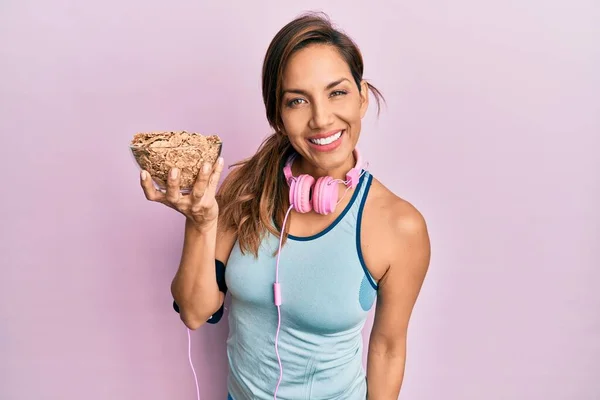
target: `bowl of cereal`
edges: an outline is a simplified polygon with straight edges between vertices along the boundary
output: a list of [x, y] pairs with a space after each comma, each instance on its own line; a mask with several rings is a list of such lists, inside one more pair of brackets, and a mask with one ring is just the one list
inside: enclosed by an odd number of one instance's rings
[[157, 131], [136, 133], [133, 137], [129, 146], [134, 159], [139, 168], [148, 172], [159, 190], [165, 191], [169, 172], [173, 168], [178, 168], [179, 172], [180, 189], [181, 193], [190, 193], [199, 172], [204, 164], [208, 162], [213, 165], [221, 154], [222, 142], [218, 135], [204, 135], [199, 133], [184, 131]]

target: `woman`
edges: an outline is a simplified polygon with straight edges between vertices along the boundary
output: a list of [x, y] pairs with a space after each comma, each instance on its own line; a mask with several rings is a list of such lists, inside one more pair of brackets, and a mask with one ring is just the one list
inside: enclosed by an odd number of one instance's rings
[[[308, 14], [291, 21], [274, 37], [264, 60], [262, 89], [268, 120], [274, 131], [253, 157], [237, 164], [217, 191], [224, 160], [204, 167], [190, 195], [180, 195], [177, 172], [173, 170], [165, 193], [155, 190], [147, 173], [142, 172], [142, 185], [147, 199], [168, 205], [186, 216], [184, 247], [180, 265], [171, 285], [176, 309], [188, 329], [198, 329], [204, 322], [219, 319], [227, 289], [232, 295], [227, 346], [230, 373], [228, 379], [229, 398], [236, 400], [257, 399], [367, 399], [372, 400], [397, 399], [404, 375], [407, 329], [410, 316], [429, 265], [430, 247], [426, 225], [420, 213], [409, 203], [395, 195], [364, 169], [356, 146], [369, 102], [368, 90], [372, 90], [379, 106], [380, 92], [364, 80], [362, 55], [350, 38], [335, 29], [325, 17]], [[367, 361], [367, 373], [363, 370], [361, 329], [376, 298], [377, 302]], [[225, 267], [225, 282], [218, 278]], [[285, 229], [280, 237], [279, 226]]]

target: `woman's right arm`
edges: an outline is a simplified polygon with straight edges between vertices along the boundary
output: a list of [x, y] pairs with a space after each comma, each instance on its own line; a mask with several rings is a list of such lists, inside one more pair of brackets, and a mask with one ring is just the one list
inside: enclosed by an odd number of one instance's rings
[[226, 263], [235, 240], [234, 234], [219, 231], [218, 220], [219, 208], [215, 196], [219, 179], [223, 168], [223, 159], [219, 158], [213, 167], [207, 163], [199, 173], [191, 193], [187, 195], [181, 194], [178, 171], [175, 169], [170, 172], [167, 182], [166, 193], [156, 190], [149, 175], [145, 170], [141, 174], [141, 184], [147, 199], [164, 204], [182, 213], [185, 217], [185, 234], [181, 262], [171, 285], [171, 291], [183, 322], [189, 329], [196, 329], [208, 320], [220, 307], [225, 296], [219, 289], [216, 278], [215, 265], [216, 260]]
[[217, 282], [215, 266], [215, 259], [226, 265], [235, 241], [235, 235], [229, 232], [221, 232], [216, 225], [202, 231], [197, 230], [188, 218], [185, 224], [185, 235], [181, 260], [179, 267], [172, 282], [171, 289], [173, 297], [179, 308], [179, 312], [182, 320], [187, 327], [194, 330], [199, 328], [203, 324], [221, 307], [224, 301], [224, 293], [220, 291]]

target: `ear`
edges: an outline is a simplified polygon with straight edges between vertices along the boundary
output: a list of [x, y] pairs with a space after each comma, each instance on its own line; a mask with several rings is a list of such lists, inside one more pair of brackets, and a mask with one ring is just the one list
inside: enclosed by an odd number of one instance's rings
[[369, 101], [369, 88], [367, 82], [363, 80], [361, 83], [360, 100], [360, 109], [361, 119], [365, 116], [368, 109]]

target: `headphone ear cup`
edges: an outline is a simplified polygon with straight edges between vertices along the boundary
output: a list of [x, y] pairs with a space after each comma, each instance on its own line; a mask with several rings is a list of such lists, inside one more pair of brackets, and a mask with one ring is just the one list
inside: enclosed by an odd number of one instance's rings
[[290, 186], [290, 203], [294, 205], [295, 210], [300, 213], [306, 213], [312, 211], [311, 200], [311, 190], [315, 180], [312, 176], [305, 174], [299, 176], [294, 180], [292, 182]]
[[337, 204], [339, 188], [337, 184], [332, 177], [326, 176], [318, 179], [313, 190], [313, 199], [312, 197], [313, 209], [318, 213], [324, 215], [332, 213], [335, 209]]

